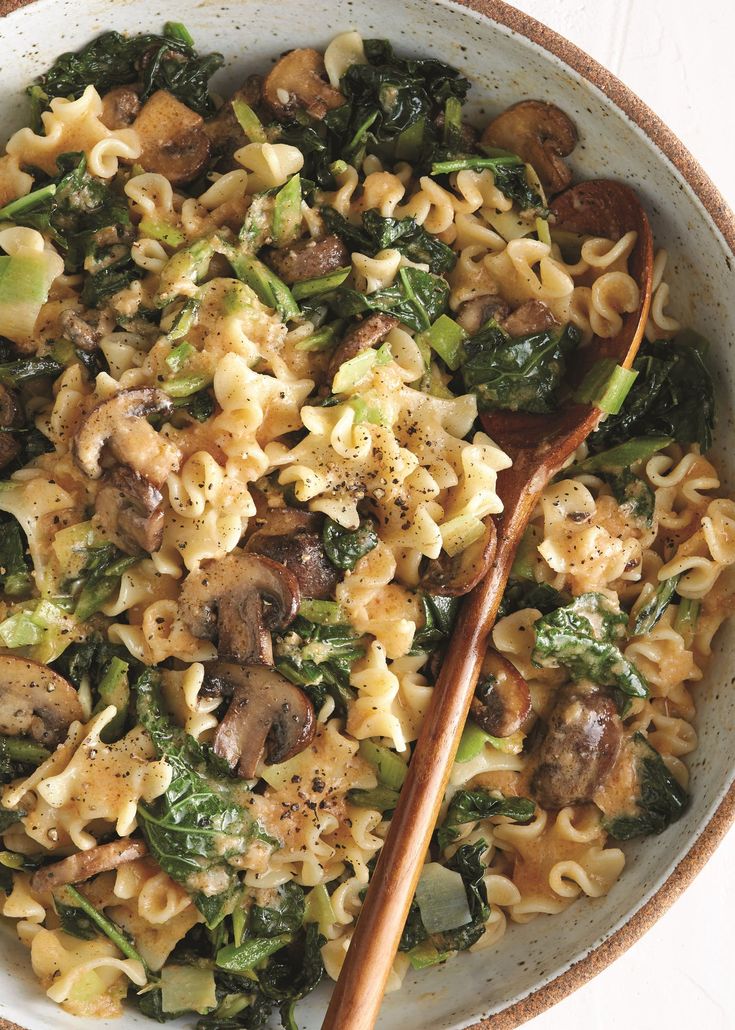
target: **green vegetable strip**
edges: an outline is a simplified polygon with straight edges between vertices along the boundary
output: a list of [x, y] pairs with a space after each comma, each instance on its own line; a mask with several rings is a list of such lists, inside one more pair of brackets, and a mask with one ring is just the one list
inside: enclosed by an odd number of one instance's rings
[[635, 438], [594, 455], [588, 457], [577, 464], [561, 471], [563, 476], [570, 476], [585, 472], [608, 471], [628, 468], [637, 461], [647, 459], [673, 442], [671, 437], [660, 435]]
[[482, 157], [476, 156], [433, 163], [431, 167], [431, 175], [442, 175], [467, 169], [480, 169], [487, 168], [492, 170], [504, 166], [511, 167], [523, 165], [522, 159], [514, 155], [509, 155], [500, 157]]
[[10, 760], [28, 764], [39, 765], [49, 757], [50, 753], [45, 747], [25, 738], [5, 736], [0, 736], [0, 754]]
[[303, 280], [294, 284], [291, 290], [294, 299], [298, 301], [316, 295], [327, 292], [342, 285], [351, 272], [351, 267], [347, 266], [313, 278]]
[[352, 789], [347, 792], [347, 800], [358, 807], [374, 809], [382, 812], [395, 809], [398, 802], [399, 791], [380, 785], [371, 789]]
[[640, 636], [650, 633], [661, 618], [673, 599], [680, 576], [676, 575], [661, 582], [658, 588], [646, 604], [639, 611], [632, 629], [633, 635]]
[[700, 612], [701, 604], [700, 600], [694, 600], [686, 598], [681, 598], [677, 615], [674, 625], [675, 630], [681, 635], [687, 648], [691, 648]]
[[197, 374], [191, 374], [167, 381], [161, 384], [164, 391], [172, 398], [183, 398], [191, 396], [210, 384], [212, 380], [211, 375]]
[[188, 46], [193, 48], [194, 44], [193, 38], [184, 25], [179, 22], [167, 22], [164, 27], [164, 35], [170, 38], [178, 40]]
[[253, 142], [263, 143], [267, 141], [267, 137], [263, 126], [258, 117], [249, 105], [243, 99], [237, 98], [232, 100], [232, 107], [236, 118], [245, 135]]
[[230, 945], [218, 950], [216, 958], [216, 964], [219, 968], [236, 973], [242, 973], [252, 970], [261, 962], [291, 942], [292, 938], [291, 934], [284, 934], [271, 938], [252, 938], [245, 941], [239, 946]]
[[614, 415], [619, 412], [638, 375], [637, 371], [616, 365], [612, 359], [602, 359], [591, 368], [575, 394], [575, 400], [584, 403], [589, 403], [606, 413]]
[[461, 364], [462, 352], [462, 345], [467, 336], [465, 330], [449, 316], [442, 314], [416, 341], [420, 349], [423, 344], [428, 344], [439, 356], [451, 371], [456, 371]]
[[57, 188], [56, 184], [51, 183], [22, 197], [12, 201], [0, 209], [0, 221], [12, 220], [17, 216], [35, 208], [49, 199], [56, 193]]
[[66, 885], [59, 894], [68, 899], [68, 903], [74, 907], [80, 908], [117, 947], [128, 958], [140, 962], [149, 980], [151, 975], [149, 968], [133, 944], [115, 923], [94, 907], [84, 895], [71, 885]]

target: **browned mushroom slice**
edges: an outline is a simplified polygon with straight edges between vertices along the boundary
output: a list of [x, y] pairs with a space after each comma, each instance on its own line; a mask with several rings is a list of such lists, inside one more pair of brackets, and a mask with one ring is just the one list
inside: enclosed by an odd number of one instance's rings
[[145, 841], [138, 839], [122, 839], [98, 846], [86, 851], [79, 852], [35, 872], [31, 880], [31, 888], [34, 892], [43, 893], [67, 884], [83, 882], [98, 874], [112, 870], [128, 862], [134, 861], [146, 855], [148, 851]]
[[83, 420], [74, 440], [74, 453], [77, 464], [87, 476], [93, 479], [101, 478], [103, 471], [100, 461], [103, 447], [107, 444], [118, 461], [131, 467], [156, 486], [161, 486], [178, 466], [180, 458], [178, 450], [156, 431], [145, 419], [154, 414], [169, 416], [173, 411], [173, 403], [163, 391], [150, 388], [141, 388], [121, 391], [95, 407]]
[[129, 553], [136, 554], [141, 552], [152, 553], [160, 548], [164, 529], [164, 513], [162, 507], [162, 494], [155, 486], [130, 468], [119, 466], [107, 475], [95, 499], [95, 511], [105, 528], [121, 547]]
[[494, 650], [489, 649], [483, 662], [480, 681], [471, 705], [471, 713], [474, 720], [481, 728], [494, 737], [507, 737], [519, 731], [531, 712], [531, 698], [528, 684], [511, 662]]
[[579, 684], [562, 689], [549, 719], [547, 729], [536, 755], [531, 783], [531, 793], [544, 808], [557, 808], [590, 801], [613, 767], [620, 749], [623, 733], [623, 725], [615, 704], [609, 694], [594, 686]]
[[535, 100], [526, 100], [513, 105], [491, 122], [482, 134], [481, 143], [517, 154], [534, 168], [544, 189], [554, 195], [567, 187], [571, 180], [571, 173], [563, 159], [571, 153], [578, 140], [576, 127], [566, 114], [553, 104]]
[[62, 312], [59, 321], [64, 334], [72, 343], [76, 347], [89, 353], [98, 349], [101, 337], [101, 332], [84, 319], [77, 312], [67, 309]]
[[558, 326], [557, 320], [547, 305], [537, 300], [532, 300], [524, 303], [501, 321], [502, 328], [512, 337], [519, 337], [534, 334]]
[[469, 592], [486, 574], [492, 562], [497, 544], [497, 536], [495, 524], [491, 517], [485, 520], [485, 533], [482, 537], [463, 551], [451, 557], [446, 552], [442, 552], [439, 558], [429, 561], [420, 581], [420, 588], [430, 594], [442, 596], [460, 596]]
[[284, 628], [295, 616], [300, 602], [299, 584], [293, 573], [280, 564], [260, 555], [237, 551], [220, 558], [204, 561], [197, 572], [190, 573], [183, 585], [179, 601], [180, 618], [196, 637], [218, 641], [219, 658], [237, 662], [270, 665], [273, 661], [271, 630]]
[[319, 530], [320, 517], [312, 513], [299, 511], [291, 508], [268, 509], [263, 518], [262, 527], [248, 538], [246, 550], [266, 557], [283, 565], [293, 573], [297, 579], [302, 596], [318, 599], [328, 599], [332, 597], [336, 586], [340, 580], [339, 572], [329, 560], [325, 552]]
[[44, 665], [18, 656], [0, 655], [0, 733], [15, 736], [29, 736], [38, 743], [47, 746], [55, 746], [63, 739], [71, 723], [82, 719], [83, 714], [76, 690], [66, 679]]
[[464, 302], [457, 308], [456, 320], [468, 334], [473, 335], [478, 332], [482, 325], [491, 319], [501, 320], [508, 315], [510, 309], [508, 304], [499, 297], [490, 295], [483, 295]]
[[109, 130], [118, 130], [129, 126], [133, 123], [141, 108], [140, 98], [135, 90], [130, 86], [120, 86], [109, 91], [102, 99], [103, 109], [99, 119]]
[[287, 285], [324, 275], [349, 264], [351, 256], [344, 243], [334, 234], [318, 239], [312, 239], [296, 242], [283, 249], [271, 249], [262, 253], [263, 259]]
[[231, 663], [219, 662], [208, 668], [208, 677], [216, 682], [222, 681], [222, 693], [232, 692], [232, 698], [225, 716], [214, 734], [214, 752], [243, 778], [250, 779], [254, 777], [257, 765], [265, 753], [266, 764], [273, 765], [286, 761], [306, 748], [314, 737], [316, 724], [313, 706], [305, 694], [273, 669], [262, 666], [243, 666]]
[[388, 333], [399, 324], [399, 319], [392, 315], [376, 312], [350, 328], [332, 356], [327, 373], [332, 379], [341, 365], [363, 351], [373, 348], [383, 342]]
[[165, 90], [158, 90], [145, 102], [132, 126], [138, 134], [142, 150], [138, 161], [145, 170], [162, 174], [174, 185], [188, 183], [202, 172], [209, 162], [210, 154], [210, 141], [204, 129], [204, 122], [201, 116], [190, 109]]
[[263, 84], [263, 98], [279, 119], [289, 118], [297, 109], [303, 109], [314, 118], [323, 118], [328, 111], [340, 106], [346, 101], [343, 94], [331, 86], [326, 79], [326, 72], [322, 55], [314, 49], [306, 48], [291, 51], [281, 58], [268, 75]]

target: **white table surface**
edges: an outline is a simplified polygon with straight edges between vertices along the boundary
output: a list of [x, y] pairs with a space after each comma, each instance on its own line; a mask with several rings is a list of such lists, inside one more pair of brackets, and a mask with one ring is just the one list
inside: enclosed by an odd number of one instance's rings
[[[616, 74], [644, 100], [686, 144], [735, 210], [735, 123], [731, 107], [735, 90], [735, 8], [730, 0], [516, 0], [514, 5], [560, 32]], [[629, 1030], [729, 1030], [735, 1026], [735, 831], [731, 831], [705, 868], [684, 895], [644, 937], [601, 975], [528, 1025], [533, 1030], [609, 1030], [614, 1027]]]

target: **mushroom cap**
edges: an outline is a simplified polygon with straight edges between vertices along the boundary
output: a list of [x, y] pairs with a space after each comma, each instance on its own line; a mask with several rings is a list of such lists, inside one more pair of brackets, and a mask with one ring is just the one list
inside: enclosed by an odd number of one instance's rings
[[290, 508], [267, 509], [258, 521], [262, 526], [249, 536], [246, 546], [246, 551], [264, 556], [284, 566], [292, 572], [297, 579], [302, 596], [318, 599], [328, 599], [332, 597], [336, 586], [340, 580], [339, 572], [327, 557], [319, 530], [320, 516]]
[[342, 240], [335, 235], [328, 235], [318, 239], [310, 239], [298, 241], [280, 249], [270, 249], [264, 252], [262, 256], [265, 262], [289, 285], [309, 279], [315, 278], [349, 265], [351, 259], [348, 249]]
[[471, 713], [474, 720], [483, 730], [493, 736], [501, 738], [510, 736], [518, 731], [531, 713], [531, 696], [527, 682], [510, 661], [493, 649], [489, 649], [483, 662], [481, 676], [486, 682], [480, 684], [471, 704]]
[[152, 553], [160, 548], [164, 529], [164, 516], [161, 493], [155, 486], [132, 469], [119, 465], [106, 476], [95, 498], [95, 510], [112, 539], [124, 550], [131, 554]]
[[305, 109], [312, 117], [322, 119], [329, 110], [341, 106], [346, 100], [341, 92], [333, 88], [326, 79], [326, 73], [323, 56], [316, 50], [310, 48], [294, 49], [283, 56], [276, 64], [263, 82], [263, 98], [279, 119], [288, 118], [297, 108]]
[[443, 551], [439, 557], [428, 562], [420, 582], [420, 587], [428, 593], [441, 596], [461, 596], [467, 593], [483, 579], [491, 565], [497, 546], [497, 531], [493, 518], [486, 518], [485, 523], [485, 534], [464, 550], [452, 557]]
[[139, 136], [142, 150], [138, 161], [146, 171], [163, 174], [173, 185], [188, 183], [201, 173], [209, 162], [211, 149], [208, 135], [205, 131], [203, 118], [165, 90], [158, 90], [148, 99], [141, 109], [132, 126]]
[[92, 479], [101, 478], [103, 471], [100, 460], [103, 447], [108, 442], [119, 461], [130, 466], [155, 485], [159, 487], [179, 464], [179, 452], [146, 421], [146, 416], [157, 414], [168, 416], [175, 410], [172, 401], [163, 391], [147, 387], [121, 391], [96, 406], [83, 420], [74, 438], [74, 457], [81, 470]]
[[84, 851], [76, 853], [60, 861], [44, 867], [35, 872], [31, 880], [31, 888], [34, 892], [43, 893], [66, 884], [82, 882], [100, 873], [112, 870], [128, 862], [134, 861], [146, 855], [149, 851], [143, 839], [131, 839], [125, 838]]
[[29, 736], [42, 745], [55, 747], [64, 737], [71, 723], [82, 720], [83, 714], [77, 692], [71, 683], [51, 669], [32, 660], [10, 655], [0, 655], [0, 732], [11, 736]]
[[572, 152], [578, 140], [576, 127], [569, 117], [555, 105], [537, 100], [525, 100], [514, 104], [491, 122], [483, 132], [481, 143], [517, 154], [534, 168], [544, 189], [552, 195], [566, 188], [571, 180], [571, 173], [563, 159]]
[[102, 99], [103, 108], [99, 119], [109, 130], [118, 130], [130, 126], [139, 112], [141, 107], [140, 99], [135, 89], [129, 85], [122, 85], [114, 88], [104, 95]]
[[305, 749], [313, 739], [316, 729], [316, 720], [313, 706], [306, 694], [273, 669], [261, 665], [243, 666], [232, 663], [218, 662], [208, 667], [208, 676], [214, 681], [220, 680], [233, 691], [230, 705], [214, 736], [214, 751], [245, 779], [253, 779], [258, 764], [265, 753], [267, 764], [272, 765], [284, 762]]
[[272, 665], [271, 630], [283, 628], [296, 616], [300, 602], [300, 592], [297, 578], [285, 566], [260, 555], [235, 550], [224, 557], [203, 562], [198, 571], [190, 573], [183, 585], [179, 600], [180, 615], [188, 629], [197, 637], [211, 640], [218, 639], [219, 658], [237, 662]]

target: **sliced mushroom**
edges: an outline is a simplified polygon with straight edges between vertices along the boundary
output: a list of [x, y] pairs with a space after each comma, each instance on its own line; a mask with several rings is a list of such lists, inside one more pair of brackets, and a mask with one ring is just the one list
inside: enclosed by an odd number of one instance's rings
[[31, 880], [31, 888], [34, 892], [43, 893], [67, 884], [83, 882], [98, 874], [112, 870], [123, 864], [134, 861], [144, 856], [149, 852], [143, 839], [122, 839], [74, 854], [35, 872]]
[[491, 122], [482, 134], [481, 143], [517, 154], [534, 168], [544, 189], [551, 194], [555, 194], [566, 188], [571, 180], [571, 173], [563, 159], [571, 153], [578, 140], [576, 127], [566, 114], [555, 105], [536, 100], [526, 100], [513, 105]]
[[279, 119], [285, 119], [293, 115], [296, 110], [303, 109], [314, 118], [322, 119], [328, 111], [340, 106], [346, 101], [343, 94], [331, 86], [327, 80], [323, 57], [318, 51], [310, 48], [292, 50], [282, 57], [267, 76], [263, 84], [263, 98]]
[[271, 249], [263, 253], [263, 259], [287, 284], [291, 284], [324, 275], [350, 264], [350, 254], [342, 240], [335, 235], [329, 235], [320, 239], [312, 239], [296, 242], [283, 249]]
[[141, 108], [140, 98], [135, 90], [130, 86], [119, 86], [109, 91], [102, 99], [103, 109], [99, 119], [109, 130], [116, 130], [128, 127], [133, 123]]
[[92, 352], [98, 349], [101, 337], [100, 331], [82, 318], [78, 313], [70, 309], [65, 309], [60, 316], [60, 324], [65, 336], [71, 341], [74, 346], [88, 353]]
[[314, 737], [316, 725], [313, 705], [305, 694], [273, 669], [262, 666], [243, 666], [231, 663], [219, 662], [208, 668], [208, 677], [216, 683], [220, 680], [222, 693], [232, 692], [232, 697], [226, 714], [216, 730], [214, 738], [214, 752], [243, 778], [253, 779], [258, 764], [265, 753], [265, 762], [270, 765], [282, 763], [305, 749]]
[[480, 539], [458, 554], [450, 556], [443, 550], [438, 558], [428, 562], [420, 582], [421, 588], [428, 593], [443, 596], [461, 596], [469, 592], [486, 574], [493, 560], [497, 544], [497, 534], [495, 524], [491, 517], [485, 520], [485, 533]]
[[344, 362], [356, 356], [363, 351], [373, 348], [382, 343], [391, 330], [399, 324], [399, 319], [393, 315], [375, 312], [350, 328], [333, 354], [329, 366], [328, 373], [331, 379]]
[[181, 618], [192, 633], [200, 638], [218, 641], [218, 652], [221, 659], [243, 663], [271, 665], [273, 660], [271, 630], [282, 629], [295, 617], [300, 601], [299, 584], [294, 574], [282, 565], [265, 557], [236, 550], [222, 558], [205, 561], [197, 572], [190, 573], [183, 585], [179, 601]]
[[600, 787], [615, 763], [623, 737], [623, 724], [611, 695], [594, 686], [580, 683], [562, 690], [549, 718], [547, 729], [537, 753], [531, 783], [531, 793], [544, 808], [556, 808], [591, 801], [596, 790]]
[[38, 743], [47, 746], [55, 746], [64, 738], [71, 723], [84, 717], [76, 690], [66, 679], [47, 667], [36, 662], [16, 656], [0, 655], [0, 733], [15, 736], [29, 736]]
[[558, 322], [553, 314], [546, 304], [537, 300], [532, 300], [524, 303], [501, 321], [502, 328], [512, 337], [521, 337], [540, 332], [558, 326]]
[[491, 648], [486, 654], [482, 667], [481, 678], [471, 704], [471, 713], [475, 722], [488, 733], [500, 738], [509, 736], [519, 731], [531, 712], [531, 697], [528, 684], [511, 662]]
[[464, 302], [457, 308], [456, 320], [469, 335], [475, 335], [484, 324], [493, 318], [500, 321], [507, 316], [510, 310], [509, 305], [498, 296], [490, 295], [483, 295]]
[[95, 499], [95, 511], [107, 531], [123, 550], [133, 554], [152, 553], [160, 548], [164, 529], [164, 514], [162, 506], [163, 495], [153, 484], [133, 470], [125, 466], [119, 466], [107, 475]]
[[210, 142], [204, 128], [204, 119], [165, 90], [159, 90], [148, 99], [141, 109], [132, 126], [138, 134], [142, 149], [138, 161], [145, 170], [162, 174], [174, 185], [188, 183], [203, 171], [210, 159]]
[[320, 520], [319, 515], [290, 508], [268, 509], [264, 516], [262, 527], [250, 536], [246, 545], [246, 551], [264, 556], [288, 568], [297, 579], [302, 596], [318, 599], [328, 599], [332, 597], [336, 586], [340, 580], [339, 572], [327, 557], [319, 530]]
[[147, 416], [156, 415], [170, 416], [174, 409], [172, 402], [164, 392], [153, 388], [140, 388], [121, 391], [95, 407], [83, 420], [74, 440], [74, 453], [77, 464], [86, 475], [93, 479], [99, 479], [103, 473], [101, 459], [103, 447], [107, 444], [117, 460], [128, 465], [159, 488], [171, 473], [178, 468], [180, 457], [178, 450], [155, 430], [146, 420]]

